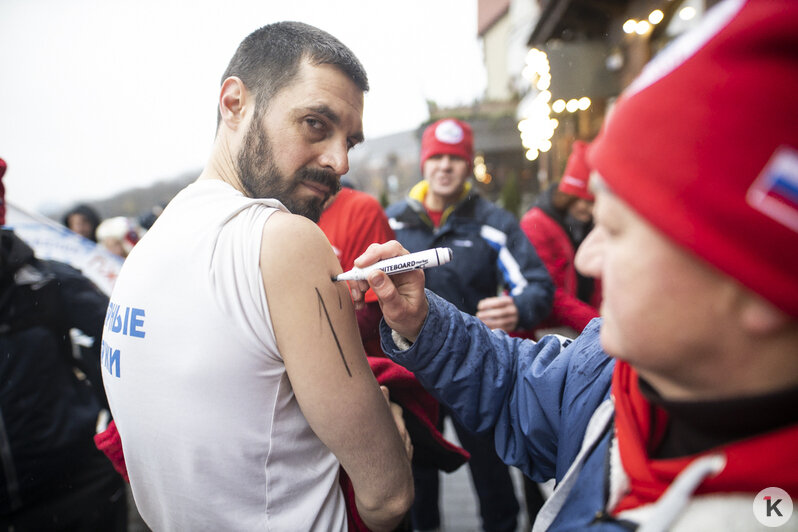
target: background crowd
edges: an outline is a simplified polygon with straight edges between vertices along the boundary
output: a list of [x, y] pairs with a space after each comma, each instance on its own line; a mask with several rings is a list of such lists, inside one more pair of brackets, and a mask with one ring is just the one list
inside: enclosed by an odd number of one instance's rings
[[[574, 268], [574, 253], [592, 225], [592, 195], [588, 189], [589, 172], [585, 160], [586, 143], [577, 141], [563, 177], [546, 190], [519, 223], [514, 216], [480, 196], [471, 184], [475, 142], [469, 123], [456, 119], [442, 119], [426, 127], [420, 146], [422, 180], [410, 191], [407, 199], [384, 210], [375, 197], [354, 189], [345, 179], [343, 189], [327, 203], [319, 222], [344, 270], [352, 269], [354, 260], [372, 244], [397, 239], [410, 251], [439, 247], [453, 247], [455, 259], [450, 265], [427, 272], [428, 286], [464, 310], [481, 318], [489, 326], [506, 330], [516, 336], [534, 338], [551, 331], [574, 337], [597, 314], [600, 295], [592, 280], [581, 277]], [[468, 431], [452, 418], [457, 440], [470, 455], [469, 463], [477, 510], [485, 530], [516, 530], [519, 523], [519, 496], [523, 498], [531, 521], [544, 500], [537, 484], [525, 479], [525, 493], [517, 494], [508, 468], [497, 456], [491, 441]], [[124, 259], [157, 219], [162, 210], [159, 206], [139, 217], [112, 216], [104, 218], [89, 204], [78, 204], [62, 215], [63, 226]], [[432, 530], [441, 527], [438, 464], [414, 465], [416, 499], [409, 516], [414, 530]], [[382, 317], [376, 297], [369, 291], [366, 307], [357, 311], [358, 325], [367, 355], [384, 357], [379, 342], [378, 323]], [[447, 410], [442, 406], [433, 421], [439, 433], [443, 433]], [[102, 296], [95, 308], [98, 323], [108, 303]], [[131, 523], [142, 526], [133, 508]]]
[[[791, 460], [778, 478], [793, 489], [793, 420], [764, 416], [720, 432], [690, 425], [691, 416], [705, 407], [722, 425], [732, 412], [796, 404], [791, 364], [781, 380], [750, 358], [730, 369], [752, 368], [750, 387], [684, 401], [670, 385], [684, 378], [684, 367], [661, 369], [680, 353], [695, 352], [677, 341], [656, 360], [624, 359], [637, 331], [610, 329], [598, 344], [600, 309], [627, 310], [617, 301], [660, 294], [683, 303], [691, 297], [678, 282], [670, 295], [644, 275], [670, 265], [708, 295], [695, 303], [722, 316], [728, 334], [761, 346], [760, 354], [784, 363], [784, 346], [795, 346], [795, 279], [748, 230], [730, 235], [692, 201], [701, 196], [724, 220], [729, 207], [686, 171], [671, 180], [640, 179], [617, 150], [638, 133], [636, 102], [654, 98], [642, 81], [619, 105], [619, 117], [595, 139], [575, 139], [564, 172], [519, 219], [480, 195], [474, 184], [474, 133], [467, 121], [452, 117], [427, 124], [420, 139], [420, 178], [403, 199], [384, 208], [373, 196], [336, 181], [349, 169], [340, 147], [359, 142], [362, 94], [369, 85], [355, 57], [334, 68], [298, 57], [299, 93], [268, 87], [289, 108], [319, 86], [330, 86], [331, 146], [297, 142], [333, 171], [295, 170], [311, 190], [310, 200], [291, 189], [268, 189], [254, 177], [264, 168], [279, 176], [278, 163], [302, 166], [272, 145], [265, 124], [288, 123], [288, 117], [253, 105], [261, 95], [246, 88], [247, 62], [235, 56], [223, 85], [215, 157], [230, 163], [225, 150], [232, 145], [240, 175], [228, 182], [226, 173], [201, 177], [163, 210], [159, 206], [137, 219], [120, 216], [101, 217], [90, 205], [78, 205], [63, 215], [63, 226], [126, 260], [130, 267], [112, 301], [72, 266], [42, 259], [8, 227], [2, 228], [1, 267], [0, 451], [4, 482], [0, 498], [0, 523], [9, 530], [125, 530], [129, 525], [125, 481], [131, 480], [154, 523], [176, 523], [157, 495], [184, 478], [150, 465], [149, 460], [175, 461], [149, 438], [153, 416], [132, 421], [136, 408], [180, 412], [181, 403], [141, 402], [132, 380], [101, 383], [101, 373], [120, 375], [119, 351], [105, 343], [111, 329], [124, 350], [138, 355], [125, 370], [143, 377], [173, 342], [148, 320], [148, 330], [162, 348], [144, 356], [132, 306], [118, 316], [119, 300], [147, 289], [151, 309], [167, 308], [172, 293], [140, 272], [162, 271], [178, 257], [229, 246], [231, 261], [212, 268], [230, 301], [204, 315], [218, 296], [216, 285], [202, 286], [205, 262], [163, 275], [186, 299], [202, 302], [186, 325], [170, 323], [169, 334], [212, 338], [235, 342], [240, 356], [269, 345], [267, 375], [283, 393], [286, 367], [303, 405], [300, 411], [292, 395], [275, 395], [273, 423], [315, 459], [319, 469], [300, 478], [323, 502], [325, 523], [404, 530], [445, 530], [441, 517], [439, 475], [467, 463], [474, 491], [474, 508], [485, 531], [517, 531], [522, 500], [530, 520], [549, 525], [580, 518], [597, 496], [572, 483], [579, 471], [546, 446], [555, 439], [585, 471], [594, 472], [619, 452], [629, 477], [614, 503], [624, 518], [596, 514], [595, 520], [617, 524], [638, 518], [637, 509], [665, 500], [687, 467], [685, 456], [718, 448], [738, 452], [741, 439], [750, 438], [759, 453], [771, 447]], [[702, 163], [705, 177], [730, 185], [729, 197], [746, 223], [767, 232], [784, 245], [788, 265], [794, 263], [795, 218], [782, 219], [795, 195], [795, 155], [793, 130], [773, 118], [772, 131], [751, 136], [750, 147], [765, 164], [757, 184], [772, 170], [786, 192], [775, 212], [751, 200], [750, 171], [724, 166], [723, 137], [691, 138], [707, 126], [695, 117], [692, 129], [672, 126], [687, 169]], [[300, 297], [290, 301], [286, 276], [325, 281], [330, 256], [343, 271], [353, 267], [356, 258], [393, 239], [410, 252], [436, 247], [452, 248], [453, 261], [425, 272], [423, 285], [396, 290], [414, 304], [412, 317], [394, 318], [397, 304], [382, 281], [348, 303], [343, 287], [330, 288], [308, 307]], [[723, 52], [793, 37], [768, 9], [729, 6], [717, 40], [668, 80], [678, 88], [702, 78], [694, 71], [714, 59], [739, 78], [757, 59]], [[302, 355], [305, 343], [335, 351], [297, 323], [311, 308], [325, 315], [354, 393], [369, 399], [355, 421], [328, 404], [307, 383], [335, 384], [331, 364], [308, 368]], [[179, 434], [174, 440], [190, 459], [177, 465], [200, 495], [213, 490], [193, 460], [211, 444]], [[592, 415], [604, 414], [606, 402], [615, 405], [591, 445], [579, 449], [580, 437], [568, 442], [555, 412], [563, 412], [591, 438]], [[729, 485], [708, 485], [712, 493], [738, 488], [747, 468], [697, 460], [704, 469], [698, 482], [717, 474]], [[296, 39], [322, 40], [348, 58], [345, 46], [314, 28], [290, 23], [271, 27]], [[795, 84], [794, 56], [773, 54], [763, 45], [770, 76]], [[699, 324], [680, 322], [671, 315], [706, 352], [722, 351]], [[360, 338], [368, 365], [349, 367], [343, 348]], [[307, 265], [275, 266], [265, 250], [273, 248], [300, 260], [307, 248]], [[254, 278], [270, 293], [284, 296], [279, 305], [243, 294]], [[338, 513], [317, 474], [346, 497], [346, 516]], [[508, 463], [518, 464], [525, 472], [524, 493], [516, 493]], [[691, 96], [719, 117], [731, 109], [700, 94]], [[248, 316], [261, 314], [268, 323], [268, 340], [248, 325]], [[602, 275], [624, 271], [637, 260], [643, 265], [633, 281]], [[539, 483], [549, 472], [563, 487], [550, 498]], [[243, 272], [234, 259], [242, 249], [261, 261]], [[762, 276], [751, 280], [748, 269], [781, 276], [783, 292]], [[643, 155], [646, 171], [664, 166], [652, 150]], [[302, 506], [285, 505], [283, 519], [301, 519]], [[180, 498], [183, 522], [192, 522], [190, 498]], [[259, 426], [230, 436], [257, 442]], [[456, 445], [442, 436], [447, 417], [455, 430]], [[391, 480], [374, 478], [375, 463], [385, 464]], [[2, 181], [7, 165], [0, 158], [0, 217], [4, 214]], [[427, 318], [452, 335], [424, 332]], [[193, 413], [169, 423], [191, 430]], [[736, 348], [726, 344], [718, 363], [728, 363]], [[613, 315], [612, 325], [634, 323], [636, 317]], [[753, 463], [747, 447], [730, 459]], [[260, 507], [241, 497], [241, 515]], [[736, 263], [738, 249], [746, 250], [747, 270]], [[360, 445], [373, 425], [373, 450]], [[350, 424], [346, 435], [324, 416]], [[251, 227], [243, 216], [228, 224], [241, 211], [258, 219]], [[391, 380], [415, 387], [403, 396]], [[184, 372], [181, 364], [171, 364], [175, 383]], [[648, 333], [662, 330], [654, 320], [644, 321]], [[156, 398], [163, 383], [146, 379]], [[179, 381], [187, 395], [206, 393]], [[739, 314], [743, 332], [733, 333], [733, 318]], [[576, 509], [566, 518], [557, 512], [570, 503]], [[209, 355], [203, 368], [223, 368]], [[635, 237], [647, 253], [635, 258]], [[525, 452], [538, 453], [541, 460], [531, 465]], [[521, 375], [508, 385], [504, 374], [516, 371]], [[652, 482], [648, 468], [669, 480]], [[730, 303], [719, 310], [713, 302], [723, 296]], [[370, 373], [385, 387], [380, 398]], [[121, 438], [109, 410], [118, 412]], [[324, 387], [340, 400], [340, 386]], [[556, 462], [557, 472], [543, 471], [548, 461]], [[695, 146], [708, 145], [699, 162]], [[602, 216], [593, 220], [597, 195]], [[292, 418], [282, 423], [285, 403]], [[255, 357], [242, 356], [245, 370]], [[695, 191], [687, 201], [681, 187]], [[636, 441], [629, 433], [644, 428]], [[224, 320], [227, 311], [241, 320]]]

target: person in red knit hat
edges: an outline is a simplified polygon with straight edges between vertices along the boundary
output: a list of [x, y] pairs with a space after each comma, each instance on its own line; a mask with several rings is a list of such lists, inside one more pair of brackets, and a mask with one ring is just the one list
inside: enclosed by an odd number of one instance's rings
[[588, 186], [590, 171], [586, 161], [587, 143], [578, 139], [574, 143], [562, 178], [542, 194], [531, 209], [522, 217], [520, 225], [546, 266], [556, 287], [551, 315], [538, 328], [533, 335], [539, 338], [545, 332], [554, 329], [559, 333], [574, 337], [594, 318], [599, 315], [600, 292], [594, 279], [581, 275], [574, 266], [575, 252], [592, 226], [594, 197]]
[[[798, 530], [798, 513], [792, 510], [798, 492], [798, 170], [798, 3], [791, 0], [724, 0], [707, 12], [698, 26], [666, 47], [622, 94], [587, 153], [596, 195], [595, 228], [583, 243], [576, 260], [602, 280], [601, 318], [593, 320], [575, 341], [550, 335], [535, 343], [490, 330], [430, 292], [423, 292], [423, 272], [391, 276], [372, 272], [368, 283], [381, 300], [385, 322], [381, 332], [385, 353], [408, 369], [470, 429], [492, 434], [499, 455], [537, 482], [555, 478], [557, 487], [538, 515], [533, 530], [755, 530], [778, 526]], [[397, 242], [373, 247], [355, 262], [361, 268], [376, 260], [405, 252]]]

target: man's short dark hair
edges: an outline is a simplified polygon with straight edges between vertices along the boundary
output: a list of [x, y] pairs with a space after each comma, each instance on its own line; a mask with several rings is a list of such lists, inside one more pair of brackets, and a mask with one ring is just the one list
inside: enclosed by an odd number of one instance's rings
[[[307, 24], [289, 21], [269, 24], [254, 31], [242, 41], [227, 67], [222, 78], [222, 82], [232, 76], [238, 77], [256, 97], [256, 112], [262, 112], [270, 98], [291, 82], [296, 76], [303, 60], [307, 60], [314, 65], [330, 64], [338, 68], [345, 74], [365, 93], [369, 88], [367, 76], [361, 63], [350, 49], [329, 33]], [[221, 118], [218, 114], [217, 126]]]

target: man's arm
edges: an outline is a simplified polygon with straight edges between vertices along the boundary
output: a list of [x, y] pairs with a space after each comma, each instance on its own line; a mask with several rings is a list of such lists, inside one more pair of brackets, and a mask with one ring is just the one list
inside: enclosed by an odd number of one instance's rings
[[373, 530], [392, 529], [408, 509], [413, 499], [413, 487], [410, 460], [390, 409], [371, 371], [364, 353], [346, 283], [333, 283], [331, 278], [342, 270], [324, 235], [316, 225], [299, 216], [277, 213], [264, 226], [261, 256], [261, 270], [278, 346], [299, 405], [313, 430], [336, 456], [352, 480], [358, 509], [365, 523]]
[[[493, 432], [498, 455], [507, 463], [518, 466], [529, 476], [539, 481], [554, 477], [560, 478], [579, 449], [582, 434], [594, 407], [603, 401], [608, 389], [612, 366], [611, 360], [603, 353], [598, 342], [598, 325], [563, 352], [568, 340], [551, 336], [537, 343], [490, 331], [476, 318], [457, 310], [454, 306], [424, 289], [423, 272], [417, 271], [391, 276], [377, 270], [369, 275], [369, 283], [379, 297], [385, 320], [381, 332], [384, 350], [388, 356], [414, 373], [424, 387], [450, 408], [465, 427], [478, 432]], [[362, 268], [381, 259], [407, 253], [396, 241], [381, 246], [373, 245], [354, 263]], [[358, 283], [352, 293], [356, 296], [364, 289]]]

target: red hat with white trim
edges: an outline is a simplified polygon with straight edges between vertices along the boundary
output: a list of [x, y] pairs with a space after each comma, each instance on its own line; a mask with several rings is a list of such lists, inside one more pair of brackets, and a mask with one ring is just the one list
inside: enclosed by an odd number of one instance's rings
[[688, 250], [792, 316], [798, 319], [798, 97], [798, 3], [794, 0], [725, 0], [708, 11], [699, 26], [676, 40], [649, 63], [638, 78], [621, 95], [601, 131], [588, 150], [588, 165], [600, 174], [611, 190], [678, 246]]
[[469, 124], [453, 118], [438, 120], [426, 128], [422, 136], [420, 157], [422, 168], [425, 161], [430, 157], [436, 155], [450, 155], [462, 158], [468, 162], [469, 166], [473, 165], [473, 132]]
[[563, 176], [560, 181], [558, 188], [561, 192], [581, 198], [590, 201], [594, 201], [594, 195], [589, 191], [588, 187], [590, 172], [586, 159], [587, 143], [578, 139], [573, 143], [571, 153], [567, 162]]

